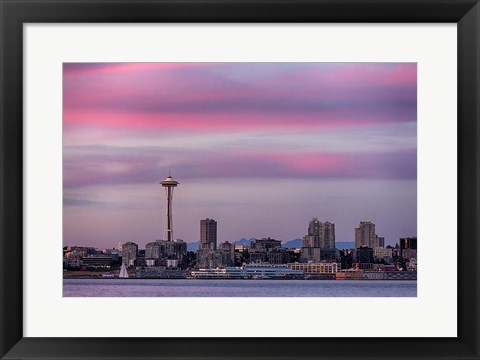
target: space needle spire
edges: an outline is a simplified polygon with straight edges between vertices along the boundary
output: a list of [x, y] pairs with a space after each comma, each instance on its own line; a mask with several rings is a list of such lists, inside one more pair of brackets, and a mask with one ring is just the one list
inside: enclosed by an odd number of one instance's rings
[[172, 178], [169, 171], [169, 176], [164, 180], [160, 183], [165, 190], [166, 196], [166, 215], [164, 231], [164, 240], [173, 241], [173, 234], [172, 211], [172, 203], [173, 193], [174, 189], [179, 183]]

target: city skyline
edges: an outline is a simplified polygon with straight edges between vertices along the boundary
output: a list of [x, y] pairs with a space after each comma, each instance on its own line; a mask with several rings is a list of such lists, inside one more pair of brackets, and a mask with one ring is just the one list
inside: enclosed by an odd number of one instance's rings
[[313, 216], [336, 224], [336, 242], [355, 241], [354, 229], [362, 220], [376, 223], [376, 233], [385, 238], [385, 244], [395, 244], [401, 237], [416, 236], [416, 64], [240, 63], [184, 63], [68, 64], [64, 68], [64, 244], [110, 246], [120, 241], [144, 244], [162, 238], [165, 197], [158, 184], [169, 173], [183, 185], [174, 195], [175, 237], [190, 242], [199, 241], [198, 224], [199, 219], [212, 218], [218, 221], [218, 242], [235, 241], [243, 237], [270, 237], [284, 241], [300, 238], [307, 234], [307, 224]]

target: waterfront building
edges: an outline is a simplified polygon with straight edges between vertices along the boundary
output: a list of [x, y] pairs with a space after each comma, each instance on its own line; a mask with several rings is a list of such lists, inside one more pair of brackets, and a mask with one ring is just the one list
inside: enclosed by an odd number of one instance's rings
[[374, 259], [378, 260], [382, 260], [383, 259], [388, 264], [392, 263], [393, 256], [393, 252], [392, 248], [376, 247], [374, 249]]
[[248, 263], [249, 261], [249, 252], [248, 247], [247, 247], [243, 245], [235, 245], [234, 260], [234, 264], [235, 266], [239, 266], [243, 264], [244, 263]]
[[284, 248], [276, 248], [267, 253], [267, 262], [271, 264], [285, 264], [289, 262], [290, 262], [291, 256], [291, 252]]
[[408, 272], [409, 271], [417, 271], [417, 260], [416, 258], [411, 258], [406, 264]]
[[361, 247], [365, 247], [374, 248], [376, 239], [375, 228], [375, 224], [369, 221], [361, 221], [358, 228], [355, 228], [355, 248], [357, 249]]
[[281, 248], [281, 241], [268, 237], [269, 238], [255, 239], [255, 241], [251, 242], [250, 251], [254, 251], [265, 252], [267, 253], [273, 250]]
[[377, 271], [396, 271], [396, 268], [394, 264], [373, 264], [373, 266], [372, 270]]
[[303, 271], [305, 275], [333, 274], [337, 273], [341, 268], [340, 264], [335, 262], [331, 263], [323, 262], [318, 263], [290, 263], [286, 265], [293, 270], [298, 270]]
[[[249, 255], [250, 263], [264, 263], [268, 262], [269, 254], [278, 250], [281, 249], [281, 241], [273, 239], [268, 237], [269, 238], [256, 239], [250, 243]], [[274, 257], [271, 258], [274, 259]]]
[[199, 250], [216, 250], [217, 246], [217, 222], [212, 219], [207, 218], [200, 221], [200, 243]]
[[317, 263], [321, 261], [321, 248], [319, 247], [302, 247], [301, 249], [300, 258], [300, 262], [306, 263], [310, 262], [314, 262]]
[[122, 262], [126, 264], [126, 266], [134, 266], [137, 259], [138, 249], [138, 245], [132, 242], [128, 242], [123, 244], [122, 249], [123, 258]]
[[235, 261], [235, 246], [229, 242], [227, 241], [228, 242], [221, 243], [219, 246], [218, 251], [220, 255], [220, 260], [221, 266], [233, 266]]
[[64, 257], [63, 261], [64, 263], [64, 267], [68, 269], [80, 269], [80, 268], [83, 263], [82, 258], [79, 256], [72, 256], [70, 257]]
[[83, 258], [81, 263], [85, 266], [89, 267], [102, 268], [110, 268], [112, 264], [113, 260], [112, 256], [110, 255], [102, 255], [99, 254], [95, 255], [87, 255], [89, 256]]
[[161, 255], [161, 246], [159, 241], [155, 241], [157, 242], [151, 242], [146, 244], [145, 254], [145, 258], [152, 259], [160, 259]]
[[70, 247], [68, 245], [66, 250], [65, 248], [64, 255], [67, 257], [85, 257], [92, 253], [85, 247], [74, 246]]
[[122, 254], [120, 250], [114, 248], [112, 249], [106, 249], [106, 252], [104, 253], [111, 255], [114, 262], [118, 262], [120, 257], [122, 256]]
[[177, 268], [179, 263], [177, 259], [167, 259], [166, 263], [166, 267], [169, 268]]
[[372, 248], [366, 247], [364, 246], [357, 249], [357, 262], [361, 264], [373, 263], [374, 261], [374, 253]]
[[155, 265], [163, 266], [167, 266], [167, 260], [177, 260], [179, 266], [183, 266], [186, 262], [187, 250], [187, 245], [184, 241], [180, 239], [176, 239], [175, 241], [159, 240], [152, 242], [146, 244], [145, 255], [146, 259], [155, 259]]
[[171, 260], [177, 260], [178, 262], [178, 266], [182, 268], [186, 265], [187, 259], [187, 243], [181, 239], [176, 239], [173, 243], [172, 253], [171, 254], [167, 254], [167, 258]]
[[400, 238], [400, 256], [405, 259], [409, 260], [414, 258], [415, 260], [417, 257], [417, 237], [410, 237], [408, 238]]
[[172, 208], [172, 204], [173, 194], [174, 188], [177, 187], [179, 183], [176, 181], [169, 175], [165, 180], [160, 183], [165, 190], [166, 198], [166, 214], [164, 231], [164, 235], [163, 239], [168, 241], [172, 241], [174, 239], [173, 232]]
[[145, 258], [145, 266], [149, 267], [153, 267], [157, 265], [156, 260], [157, 259], [149, 258]]
[[267, 261], [267, 256], [266, 252], [262, 252], [252, 251], [250, 249], [249, 253], [249, 257], [250, 263], [266, 263]]
[[396, 270], [400, 271], [404, 271], [408, 270], [406, 268], [405, 260], [400, 256], [396, 259], [395, 264]]
[[417, 280], [417, 275], [416, 271], [365, 271], [364, 274], [365, 279], [372, 280]]
[[216, 268], [220, 266], [221, 266], [221, 258], [220, 254], [216, 250], [206, 249], [199, 249], [196, 254], [196, 266], [200, 268]]
[[361, 280], [365, 279], [364, 271], [362, 270], [347, 269], [345, 270], [341, 270], [336, 273], [336, 280]]

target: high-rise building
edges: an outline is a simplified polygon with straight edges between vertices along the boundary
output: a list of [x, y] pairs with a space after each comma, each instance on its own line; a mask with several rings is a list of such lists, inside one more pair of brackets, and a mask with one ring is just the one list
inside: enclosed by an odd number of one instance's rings
[[123, 244], [122, 249], [122, 255], [123, 253], [122, 262], [127, 266], [134, 266], [137, 259], [138, 249], [138, 245], [132, 242], [128, 242]]
[[165, 188], [166, 198], [166, 215], [164, 231], [164, 235], [163, 239], [169, 241], [173, 241], [174, 237], [173, 238], [172, 205], [173, 193], [174, 189], [179, 183], [176, 181], [169, 175], [165, 180], [159, 183]]
[[232, 266], [234, 265], [235, 255], [235, 245], [234, 245], [227, 241], [228, 242], [221, 243], [219, 246], [218, 253], [219, 251], [221, 264], [223, 266]]
[[320, 228], [321, 224], [318, 218], [311, 218], [313, 219], [309, 222], [308, 231], [308, 236], [319, 236], [320, 232]]
[[304, 247], [319, 247], [325, 250], [335, 250], [335, 225], [327, 221], [322, 223], [317, 218], [313, 218], [309, 223], [307, 236], [304, 237]]
[[335, 226], [334, 224], [327, 221], [328, 222], [321, 223], [319, 235], [320, 239], [320, 245], [321, 249], [326, 250], [335, 250]]
[[217, 246], [217, 221], [208, 218], [204, 220], [201, 220], [200, 225], [200, 245], [199, 250], [216, 250]]
[[308, 234], [303, 239], [303, 245], [300, 258], [301, 261], [314, 261], [312, 262], [335, 259], [336, 254], [335, 251], [335, 225], [327, 221], [322, 223], [317, 218], [313, 218], [309, 223], [308, 230]]
[[355, 249], [362, 247], [374, 248], [376, 244], [375, 224], [369, 221], [361, 221], [358, 228], [355, 228]]

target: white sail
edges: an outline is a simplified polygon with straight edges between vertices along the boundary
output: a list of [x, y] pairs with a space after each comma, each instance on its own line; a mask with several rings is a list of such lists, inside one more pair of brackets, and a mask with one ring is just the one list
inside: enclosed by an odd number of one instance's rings
[[122, 266], [120, 271], [119, 278], [129, 278], [129, 276], [125, 266], [125, 263], [122, 263]]

